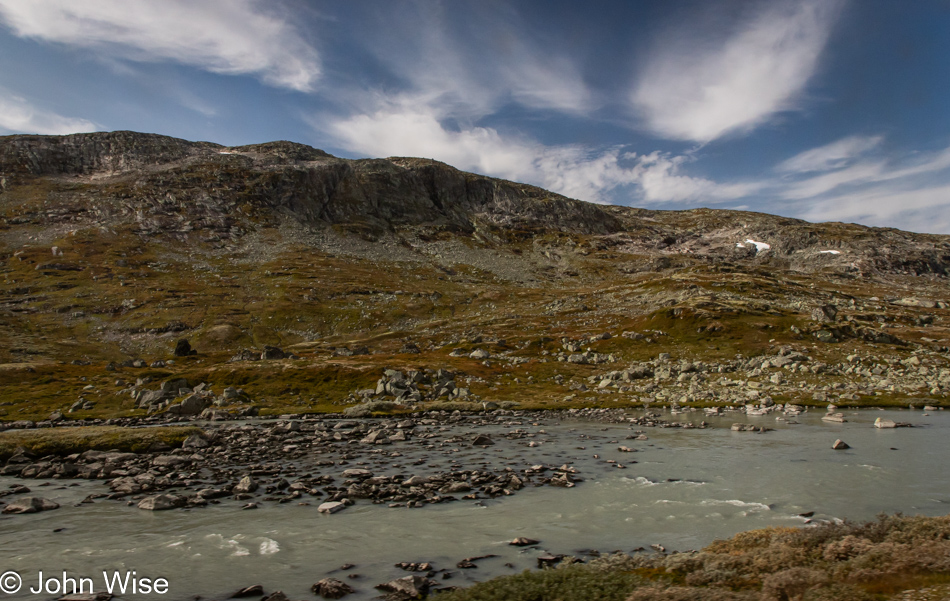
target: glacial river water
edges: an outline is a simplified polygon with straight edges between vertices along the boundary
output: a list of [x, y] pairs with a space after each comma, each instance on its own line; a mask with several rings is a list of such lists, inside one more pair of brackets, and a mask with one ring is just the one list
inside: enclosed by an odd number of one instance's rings
[[[585, 480], [573, 488], [527, 488], [514, 496], [482, 501], [462, 501], [411, 509], [362, 502], [330, 516], [318, 513], [315, 506], [264, 504], [258, 510], [242, 511], [237, 504], [151, 513], [111, 500], [76, 506], [86, 495], [105, 491], [101, 482], [20, 480], [0, 477], [0, 488], [19, 482], [63, 505], [59, 510], [0, 518], [0, 572], [17, 571], [24, 586], [12, 599], [51, 598], [27, 592], [37, 584], [37, 573], [92, 577], [97, 591], [103, 590], [102, 571], [135, 570], [136, 576], [168, 579], [169, 593], [123, 597], [149, 599], [224, 598], [228, 592], [259, 582], [269, 592], [280, 588], [292, 599], [313, 599], [309, 586], [329, 574], [344, 580], [359, 591], [346, 599], [370, 599], [380, 594], [372, 586], [408, 574], [392, 565], [398, 562], [429, 562], [453, 574], [444, 584], [462, 585], [534, 567], [543, 552], [581, 555], [588, 549], [628, 551], [658, 543], [670, 550], [696, 549], [740, 531], [769, 526], [806, 526], [802, 513], [814, 512], [813, 520], [843, 519], [866, 520], [881, 512], [933, 515], [950, 514], [950, 411], [846, 411], [847, 424], [822, 423], [819, 411], [798, 416], [799, 425], [776, 421], [775, 415], [752, 417], [731, 414], [707, 419], [710, 429], [644, 428], [648, 441], [627, 440], [638, 426], [562, 420], [521, 426], [530, 432], [545, 431], [530, 452], [557, 463], [570, 461]], [[469, 451], [493, 459], [528, 450], [497, 438], [497, 446]], [[911, 423], [918, 427], [879, 431], [871, 426], [876, 416]], [[767, 433], [733, 432], [728, 427], [738, 421], [776, 428]], [[537, 548], [520, 549], [506, 544], [519, 535], [542, 541]], [[455, 569], [460, 559], [490, 554], [499, 556], [477, 561], [478, 569]], [[841, 451], [830, 450], [834, 439], [843, 438], [853, 448]], [[674, 417], [699, 423], [702, 413]], [[619, 452], [619, 444], [636, 448], [636, 453]], [[357, 564], [351, 571], [337, 571], [345, 563]], [[625, 466], [623, 470], [605, 462], [610, 458]]]

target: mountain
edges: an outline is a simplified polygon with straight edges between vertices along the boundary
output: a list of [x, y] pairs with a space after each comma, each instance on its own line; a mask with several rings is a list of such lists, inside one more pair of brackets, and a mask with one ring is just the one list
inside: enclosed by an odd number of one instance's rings
[[[83, 378], [108, 378], [102, 367], [144, 357], [147, 363], [170, 358], [177, 340], [185, 338], [199, 352], [154, 375], [187, 369], [209, 381], [247, 385], [259, 396], [279, 396], [283, 407], [337, 403], [362, 386], [372, 386], [384, 367], [451, 368], [488, 381], [497, 376], [498, 364], [449, 355], [449, 350], [515, 354], [527, 348], [539, 358], [533, 379], [554, 378], [551, 362], [579, 374], [594, 367], [555, 360], [569, 348], [613, 357], [613, 363], [652, 360], [662, 352], [689, 359], [757, 356], [797, 348], [829, 356], [891, 353], [900, 361], [910, 353], [945, 353], [950, 237], [839, 223], [813, 223], [758, 213], [717, 210], [658, 211], [587, 203], [531, 186], [463, 172], [437, 161], [415, 158], [344, 160], [305, 145], [281, 142], [229, 147], [130, 131], [59, 136], [0, 136], [0, 333], [7, 342], [0, 350], [0, 391], [32, 398], [24, 414], [42, 413], [76, 397]], [[281, 367], [229, 360], [243, 349], [260, 349], [275, 345], [304, 358]], [[111, 397], [98, 408], [103, 416], [128, 407]], [[25, 393], [24, 373], [37, 374]]]

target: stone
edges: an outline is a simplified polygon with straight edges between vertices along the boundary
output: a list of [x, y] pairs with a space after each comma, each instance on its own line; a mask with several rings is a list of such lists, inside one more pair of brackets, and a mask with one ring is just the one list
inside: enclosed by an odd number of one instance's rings
[[487, 446], [496, 444], [486, 435], [480, 434], [473, 439], [472, 444], [476, 446]]
[[179, 357], [184, 357], [192, 355], [197, 354], [197, 352], [193, 350], [188, 340], [186, 339], [179, 339], [176, 343], [174, 351], [174, 356]]
[[471, 486], [467, 482], [461, 481], [456, 481], [458, 482], [453, 482], [442, 488], [440, 492], [447, 494], [467, 492], [471, 492]]
[[351, 468], [343, 471], [342, 476], [345, 478], [368, 478], [373, 476], [373, 474], [370, 470], [358, 468]]
[[186, 502], [185, 497], [179, 495], [167, 494], [159, 494], [141, 500], [138, 505], [138, 509], [154, 511], [168, 510], [184, 506]]
[[482, 349], [477, 349], [468, 355], [471, 358], [481, 360], [490, 358], [490, 353]]
[[262, 601], [289, 601], [288, 597], [281, 591], [275, 591], [275, 592], [263, 598]]
[[183, 441], [182, 446], [183, 449], [195, 449], [206, 448], [210, 446], [207, 440], [199, 434], [194, 434], [189, 436]]
[[263, 589], [262, 585], [258, 584], [239, 589], [228, 598], [260, 597], [263, 596]]
[[257, 490], [259, 487], [258, 483], [248, 475], [243, 477], [233, 488], [232, 492], [239, 494], [244, 493], [251, 493]]
[[846, 443], [840, 439], [837, 439], [833, 444], [832, 449], [837, 450], [845, 450], [851, 447]]
[[271, 346], [265, 346], [260, 356], [261, 360], [277, 360], [286, 358], [285, 352], [281, 349], [277, 347]]
[[92, 593], [80, 593], [68, 594], [58, 598], [57, 601], [110, 601], [113, 597], [112, 593], [104, 592]]
[[518, 537], [511, 541], [508, 545], [517, 546], [526, 546], [537, 545], [540, 541], [524, 537]]
[[345, 509], [346, 505], [341, 502], [334, 501], [330, 502], [325, 502], [318, 506], [318, 512], [324, 513], [331, 514], [338, 512]]
[[166, 393], [169, 393], [173, 395], [178, 395], [181, 389], [190, 389], [189, 382], [186, 378], [176, 378], [164, 381], [161, 385], [161, 390]]
[[814, 308], [811, 312], [811, 319], [820, 323], [830, 323], [835, 321], [837, 314], [837, 308], [833, 305], [823, 305]]
[[209, 405], [210, 401], [197, 394], [191, 394], [178, 405], [178, 413], [182, 415], [199, 415]]
[[2, 511], [3, 514], [15, 514], [34, 513], [60, 508], [59, 504], [47, 499], [40, 497], [23, 497], [5, 506]]
[[347, 584], [335, 578], [324, 578], [316, 583], [311, 587], [311, 591], [315, 594], [328, 599], [338, 599], [343, 597], [348, 594], [357, 592]]
[[894, 421], [889, 419], [876, 418], [874, 423], [874, 427], [880, 429], [885, 429], [896, 428], [898, 424]]
[[404, 596], [409, 599], [413, 599], [422, 598], [428, 595], [431, 584], [427, 578], [416, 575], [411, 575], [378, 585], [375, 588], [398, 595]]

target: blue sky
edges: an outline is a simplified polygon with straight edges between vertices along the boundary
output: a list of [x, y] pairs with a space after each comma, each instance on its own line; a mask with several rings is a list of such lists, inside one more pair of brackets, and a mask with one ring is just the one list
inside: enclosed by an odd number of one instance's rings
[[950, 234], [950, 1], [826, 0], [497, 1], [493, 0], [312, 2], [295, 0], [0, 0], [0, 133], [50, 134], [128, 129], [235, 145], [283, 139], [309, 144], [342, 157], [420, 156], [438, 159], [465, 170], [535, 184], [582, 200], [662, 209], [741, 208], [821, 221], [840, 221]]

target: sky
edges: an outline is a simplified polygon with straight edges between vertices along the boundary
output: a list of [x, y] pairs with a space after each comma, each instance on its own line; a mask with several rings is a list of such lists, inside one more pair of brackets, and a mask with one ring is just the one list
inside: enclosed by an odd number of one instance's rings
[[414, 156], [437, 159], [460, 169], [537, 185], [585, 201], [659, 209], [724, 208], [758, 211], [815, 221], [840, 221], [950, 235], [950, 0], [602, 0], [586, 3], [562, 0], [352, 0], [348, 2], [285, 0], [0, 0], [0, 134], [135, 130], [234, 146], [282, 139], [305, 143], [344, 158]]

